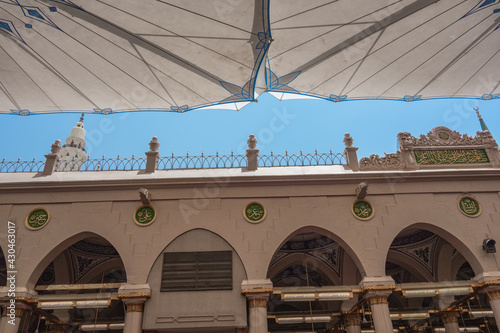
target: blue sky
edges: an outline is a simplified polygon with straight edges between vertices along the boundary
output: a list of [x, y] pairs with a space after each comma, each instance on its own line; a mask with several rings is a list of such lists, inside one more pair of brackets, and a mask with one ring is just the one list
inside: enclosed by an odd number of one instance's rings
[[[286, 151], [297, 154], [301, 149], [304, 153], [329, 151], [342, 152], [344, 148], [342, 140], [346, 131], [354, 138], [354, 146], [359, 147], [358, 157], [394, 152], [397, 150], [397, 132], [406, 131], [415, 136], [428, 133], [435, 126], [445, 126], [464, 134], [474, 135], [480, 128], [476, 114], [472, 107], [477, 106], [494, 137], [500, 141], [500, 100], [452, 99], [441, 99], [410, 102], [396, 101], [350, 101], [335, 103], [329, 101], [312, 99], [279, 101], [267, 93], [259, 96], [259, 102], [251, 104], [239, 111], [217, 110], [197, 110], [184, 113], [160, 112], [140, 112], [104, 115], [86, 114], [84, 122], [87, 133], [87, 150], [92, 158], [110, 157], [130, 157], [134, 152], [136, 157], [143, 157], [152, 136], [157, 136], [161, 145], [159, 155], [185, 155], [188, 151], [190, 155], [213, 154], [218, 150], [220, 154], [227, 154], [233, 150], [235, 154], [244, 154], [248, 134], [256, 134], [261, 155], [272, 151], [277, 155]], [[8, 160], [45, 160], [43, 155], [50, 152], [50, 146], [57, 138], [64, 142], [81, 114], [71, 113], [26, 116], [0, 115], [0, 158]]]

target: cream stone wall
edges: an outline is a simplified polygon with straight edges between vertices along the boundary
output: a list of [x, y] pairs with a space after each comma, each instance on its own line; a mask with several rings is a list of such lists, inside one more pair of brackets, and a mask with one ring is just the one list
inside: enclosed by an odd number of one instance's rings
[[[109, 241], [119, 253], [126, 269], [129, 284], [145, 284], [155, 259], [178, 236], [192, 229], [206, 229], [222, 237], [236, 252], [242, 261], [249, 279], [266, 279], [269, 263], [275, 251], [296, 231], [305, 228], [325, 234], [340, 244], [357, 264], [362, 276], [384, 276], [386, 257], [392, 241], [404, 228], [415, 227], [429, 230], [446, 239], [469, 261], [476, 274], [499, 270], [499, 254], [487, 254], [481, 249], [483, 238], [500, 239], [500, 171], [494, 169], [382, 172], [353, 172], [341, 171], [336, 167], [311, 167], [295, 168], [291, 167], [284, 173], [279, 170], [260, 169], [253, 173], [243, 173], [239, 170], [214, 170], [210, 177], [200, 177], [201, 173], [196, 170], [171, 172], [157, 172], [153, 175], [142, 175], [135, 172], [116, 172], [61, 173], [35, 180], [33, 174], [24, 174], [13, 177], [0, 176], [0, 217], [3, 226], [8, 220], [17, 222], [17, 247], [18, 285], [31, 288], [47, 265], [68, 246], [91, 235], [98, 235]], [[361, 181], [367, 181], [369, 186], [367, 199], [375, 206], [375, 217], [368, 221], [360, 221], [351, 214], [351, 204], [356, 199], [355, 188]], [[157, 220], [149, 226], [138, 226], [133, 221], [132, 214], [141, 204], [137, 190], [141, 187], [147, 188], [152, 195], [152, 204], [157, 211]], [[466, 217], [458, 210], [457, 201], [461, 192], [472, 193], [482, 206], [482, 214], [475, 218]], [[30, 211], [39, 207], [47, 208], [52, 216], [49, 222], [42, 230], [33, 231], [26, 229], [23, 222]], [[243, 217], [243, 207], [253, 200], [263, 204], [267, 211], [267, 218], [259, 224], [248, 223]], [[0, 231], [0, 246], [6, 250], [6, 233]], [[89, 180], [76, 179], [90, 174]]]

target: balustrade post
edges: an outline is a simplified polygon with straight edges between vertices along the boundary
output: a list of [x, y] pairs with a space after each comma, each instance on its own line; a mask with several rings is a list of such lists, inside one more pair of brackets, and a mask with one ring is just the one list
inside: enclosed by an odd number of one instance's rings
[[344, 155], [345, 155], [347, 161], [346, 161], [348, 165], [351, 169], [353, 171], [359, 171], [359, 164], [357, 154], [358, 147], [352, 147], [354, 139], [351, 137], [349, 133], [346, 133], [343, 141], [345, 145]]
[[46, 161], [44, 166], [44, 170], [42, 171], [42, 175], [51, 175], [55, 170], [57, 166], [57, 163], [59, 159], [59, 153], [62, 148], [61, 146], [61, 142], [60, 140], [56, 140], [54, 144], [51, 145], [51, 154], [43, 155], [46, 157]]
[[249, 171], [253, 171], [257, 170], [258, 166], [258, 159], [259, 151], [260, 150], [256, 149], [257, 141], [252, 133], [247, 141], [248, 147], [249, 149], [246, 150], [247, 164], [247, 169], [245, 169]]
[[159, 155], [158, 150], [160, 146], [160, 142], [159, 144], [158, 139], [155, 135], [149, 143], [150, 149], [151, 150], [145, 153], [147, 157], [146, 168], [145, 172], [148, 173], [153, 173], [157, 170], [158, 166]]

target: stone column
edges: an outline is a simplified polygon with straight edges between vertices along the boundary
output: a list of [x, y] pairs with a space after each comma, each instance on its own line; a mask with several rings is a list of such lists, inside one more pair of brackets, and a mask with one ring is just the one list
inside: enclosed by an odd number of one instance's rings
[[474, 279], [483, 286], [482, 292], [486, 292], [489, 297], [489, 302], [492, 309], [497, 327], [500, 329], [500, 271], [494, 271], [492, 272], [483, 272], [477, 275]]
[[346, 328], [346, 332], [349, 333], [360, 333], [361, 331], [361, 315], [358, 313], [347, 313], [343, 315], [344, 323]]
[[124, 328], [124, 333], [142, 333], [142, 326], [144, 307], [144, 303], [147, 298], [145, 297], [143, 298], [123, 298], [122, 300], [126, 306], [126, 310]]
[[500, 328], [500, 287], [494, 288], [491, 287], [486, 289], [486, 291], [489, 297], [489, 302], [493, 312], [497, 326], [498, 327]]
[[4, 308], [4, 312], [2, 315], [2, 319], [0, 323], [0, 331], [3, 333], [17, 333], [19, 328], [24, 311], [31, 309], [29, 305], [21, 301], [16, 300], [15, 304], [15, 308], [11, 311], [8, 306]]
[[241, 286], [242, 292], [246, 297], [248, 301], [248, 311], [249, 319], [248, 317], [249, 326], [248, 333], [268, 333], [267, 316], [267, 301], [272, 290], [272, 282], [267, 279], [265, 280], [244, 280]]
[[388, 303], [388, 297], [395, 288], [394, 281], [390, 276], [385, 276], [383, 277], [365, 277], [361, 282], [361, 286], [363, 290], [364, 297], [368, 302], [371, 309], [376, 333], [393, 333], [393, 328]]
[[441, 314], [444, 325], [444, 326], [446, 333], [460, 333], [460, 329], [458, 324], [458, 320], [459, 314], [457, 311], [442, 311]]
[[149, 284], [142, 284], [138, 285], [130, 284], [125, 284], [120, 287], [118, 291], [118, 297], [122, 300], [126, 307], [124, 327], [123, 333], [142, 333], [142, 325], [144, 308], [144, 304], [151, 295], [151, 290]]

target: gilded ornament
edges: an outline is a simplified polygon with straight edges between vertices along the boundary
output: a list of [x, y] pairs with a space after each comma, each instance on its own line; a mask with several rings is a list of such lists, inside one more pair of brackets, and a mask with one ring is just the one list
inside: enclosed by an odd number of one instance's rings
[[136, 209], [134, 213], [134, 219], [135, 223], [141, 226], [145, 226], [149, 225], [154, 222], [154, 221], [156, 217], [156, 212], [154, 208], [150, 205], [143, 205]]
[[264, 220], [266, 216], [266, 211], [263, 205], [257, 202], [251, 202], [245, 206], [243, 213], [245, 218], [248, 222], [254, 223], [258, 223]]
[[374, 216], [374, 208], [372, 204], [368, 201], [364, 199], [357, 199], [352, 205], [351, 210], [354, 216], [359, 219], [364, 221], [369, 220]]
[[484, 149], [455, 149], [451, 150], [414, 150], [416, 160], [418, 164], [423, 165], [454, 164], [465, 164], [488, 163], [490, 162], [487, 154]]
[[480, 205], [477, 200], [469, 196], [463, 196], [459, 198], [458, 203], [459, 208], [461, 212], [465, 215], [469, 217], [476, 217], [480, 215], [482, 210]]
[[44, 227], [48, 222], [50, 218], [50, 214], [49, 214], [48, 210], [41, 208], [36, 208], [29, 213], [26, 218], [25, 224], [28, 229], [34, 230], [38, 230]]

